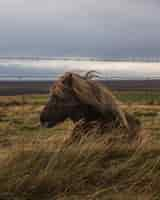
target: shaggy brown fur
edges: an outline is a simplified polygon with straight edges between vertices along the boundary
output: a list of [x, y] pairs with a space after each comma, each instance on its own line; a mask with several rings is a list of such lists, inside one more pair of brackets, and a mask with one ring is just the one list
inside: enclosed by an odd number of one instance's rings
[[138, 120], [131, 115], [127, 113], [126, 112], [126, 117], [128, 122], [130, 126], [130, 131], [127, 130], [122, 127], [120, 127], [118, 121], [106, 122], [106, 120], [96, 120], [88, 122], [87, 122], [83, 119], [77, 122], [71, 134], [71, 136], [67, 142], [68, 144], [72, 143], [76, 141], [79, 141], [85, 137], [83, 136], [99, 136], [104, 134], [109, 133], [110, 136], [113, 136], [114, 139], [118, 137], [124, 137], [120, 139], [126, 139], [132, 141], [132, 139], [140, 139], [138, 134], [139, 134], [141, 124], [140, 124], [139, 120]]
[[[123, 127], [127, 131], [133, 130], [133, 124], [137, 126], [138, 122], [133, 117], [128, 114], [125, 114], [120, 107], [116, 99], [107, 87], [90, 79], [93, 77], [93, 73], [88, 73], [83, 77], [77, 74], [73, 73], [67, 73], [62, 77], [55, 83], [51, 89], [50, 99], [45, 107], [42, 112], [40, 118], [41, 124], [47, 127], [52, 127], [58, 123], [64, 121], [67, 117], [76, 122], [75, 128], [72, 135], [77, 135], [78, 131], [76, 130], [85, 130], [84, 126], [87, 127], [91, 130], [93, 126], [91, 124], [96, 121], [96, 126], [99, 130], [96, 131], [101, 134], [109, 131], [115, 127]], [[90, 124], [92, 126], [87, 126]], [[80, 122], [83, 120], [83, 123]]]

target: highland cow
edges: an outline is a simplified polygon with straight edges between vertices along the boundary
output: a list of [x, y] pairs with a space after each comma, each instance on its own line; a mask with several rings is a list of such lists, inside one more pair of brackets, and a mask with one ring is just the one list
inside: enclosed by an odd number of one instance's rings
[[[130, 132], [134, 130], [140, 125], [138, 120], [129, 114], [124, 112], [121, 108], [116, 98], [107, 87], [103, 85], [92, 79], [94, 73], [88, 72], [84, 77], [74, 73], [67, 73], [54, 83], [50, 93], [50, 97], [40, 116], [40, 121], [43, 126], [48, 128], [52, 127], [68, 118], [75, 122], [75, 127], [72, 135], [77, 135], [78, 129], [82, 128], [87, 127], [91, 130], [93, 128], [92, 124], [99, 124], [99, 131], [97, 130], [99, 133], [103, 134], [116, 127], [123, 127], [126, 131]], [[105, 126], [107, 128], [101, 128]]]

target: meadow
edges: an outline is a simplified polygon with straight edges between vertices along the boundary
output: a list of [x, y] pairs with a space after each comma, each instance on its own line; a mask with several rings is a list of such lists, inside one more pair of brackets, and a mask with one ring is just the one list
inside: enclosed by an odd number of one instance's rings
[[41, 127], [39, 121], [39, 114], [47, 100], [47, 95], [1, 96], [0, 99], [0, 199], [27, 200], [34, 200], [38, 199], [49, 200], [79, 200], [77, 199], [96, 200], [100, 199], [105, 200], [115, 199], [132, 200], [149, 200], [151, 199], [156, 200], [160, 199], [160, 104], [160, 91], [123, 91], [115, 93], [124, 109], [134, 114], [141, 121], [144, 137], [144, 142], [138, 146], [128, 144], [116, 143], [107, 140], [105, 135], [97, 138], [91, 137], [84, 141], [66, 146], [64, 141], [70, 134], [74, 124], [69, 120], [51, 129], [46, 129]]

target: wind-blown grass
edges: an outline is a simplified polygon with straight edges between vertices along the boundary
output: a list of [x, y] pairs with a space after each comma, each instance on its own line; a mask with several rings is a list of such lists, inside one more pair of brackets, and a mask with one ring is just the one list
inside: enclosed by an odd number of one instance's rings
[[[81, 142], [68, 145], [65, 144], [63, 137], [57, 142], [54, 137], [51, 140], [38, 142], [34, 140], [33, 142], [17, 148], [12, 157], [6, 159], [0, 167], [0, 181], [1, 185], [0, 190], [0, 198], [6, 198], [10, 197], [26, 199], [60, 199], [61, 196], [69, 199], [73, 196], [84, 199], [96, 199], [102, 197], [116, 195], [124, 193], [127, 194], [134, 193], [137, 197], [149, 193], [152, 186], [152, 192], [158, 193], [160, 186], [156, 185], [160, 179], [158, 170], [160, 166], [160, 158], [159, 156], [160, 150], [155, 149], [145, 148], [146, 143], [137, 147], [128, 144], [116, 143], [105, 136], [102, 136], [98, 138], [91, 137], [86, 141], [81, 140]], [[154, 173], [158, 174], [158, 178]]]
[[[124, 108], [134, 112], [141, 120], [143, 128], [142, 143], [132, 142], [128, 143], [114, 138], [112, 133], [98, 137], [94, 137], [84, 138], [79, 142], [68, 145], [65, 140], [69, 135], [72, 125], [69, 121], [53, 129], [42, 129], [39, 125], [38, 121], [39, 112], [41, 109], [41, 105], [30, 101], [28, 97], [25, 105], [18, 104], [14, 105], [9, 104], [0, 108], [0, 172], [0, 199], [5, 200], [34, 200], [38, 199], [49, 200], [80, 200], [84, 199], [88, 200], [111, 199], [135, 200], [139, 199], [152, 200], [160, 199], [160, 149], [159, 130], [160, 130], [158, 113], [160, 112], [160, 107], [140, 106], [134, 105]], [[19, 102], [20, 100], [15, 98]]]

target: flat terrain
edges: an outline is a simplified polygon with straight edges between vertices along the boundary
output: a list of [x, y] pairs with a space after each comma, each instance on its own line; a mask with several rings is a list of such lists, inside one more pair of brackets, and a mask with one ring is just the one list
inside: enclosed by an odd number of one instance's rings
[[[51, 88], [52, 82], [53, 81], [0, 81], [0, 96], [6, 96], [22, 94], [44, 94], [48, 93], [50, 86]], [[103, 83], [113, 90], [128, 91], [134, 90], [145, 91], [151, 91], [160, 90], [160, 80], [115, 80], [111, 81], [103, 81]]]
[[160, 91], [127, 91], [115, 92], [115, 94], [121, 102], [122, 108], [134, 114], [141, 121], [145, 139], [141, 146], [135, 147], [128, 144], [114, 143], [114, 141], [109, 143], [105, 136], [98, 138], [91, 138], [84, 142], [67, 146], [64, 145], [64, 141], [69, 135], [73, 127], [73, 123], [69, 120], [51, 129], [45, 129], [40, 126], [39, 119], [39, 114], [47, 100], [47, 95], [1, 96], [0, 99], [0, 199], [5, 200], [34, 200], [38, 199], [49, 200], [100, 200], [117, 200], [121, 199], [126, 200], [160, 200], [160, 103]]

